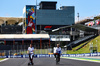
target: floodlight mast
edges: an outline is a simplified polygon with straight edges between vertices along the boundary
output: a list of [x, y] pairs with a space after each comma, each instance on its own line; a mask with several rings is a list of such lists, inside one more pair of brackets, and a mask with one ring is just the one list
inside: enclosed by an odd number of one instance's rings
[[[37, 0], [35, 0], [36, 2], [36, 8], [35, 12], [36, 10], [35, 14], [35, 18], [36, 22], [37, 22], [36, 18], [37, 20], [37, 13], [36, 15], [37, 9]], [[37, 30], [36, 28], [36, 32], [37, 34]]]
[[37, 9], [37, 0], [36, 1], [36, 11]]

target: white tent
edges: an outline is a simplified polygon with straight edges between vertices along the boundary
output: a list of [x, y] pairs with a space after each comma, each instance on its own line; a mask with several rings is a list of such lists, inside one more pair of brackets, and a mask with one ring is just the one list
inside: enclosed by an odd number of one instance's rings
[[20, 26], [24, 24], [25, 23], [21, 22], [18, 24]]

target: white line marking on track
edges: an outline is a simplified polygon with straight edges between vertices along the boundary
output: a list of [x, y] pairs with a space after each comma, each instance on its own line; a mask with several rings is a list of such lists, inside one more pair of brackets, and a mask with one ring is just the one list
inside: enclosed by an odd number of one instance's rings
[[0, 61], [1, 62], [8, 60], [10, 58], [6, 58], [6, 59]]
[[81, 59], [71, 58], [62, 58], [64, 59], [68, 59], [77, 60], [82, 61], [93, 62], [100, 63], [100, 61], [99, 61], [87, 60], [83, 59], [85, 60]]

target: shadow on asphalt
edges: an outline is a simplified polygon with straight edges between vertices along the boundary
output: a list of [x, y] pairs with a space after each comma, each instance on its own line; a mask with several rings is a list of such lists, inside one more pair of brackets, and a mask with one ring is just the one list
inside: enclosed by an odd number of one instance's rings
[[67, 64], [59, 63], [61, 64], [55, 64], [59, 66], [59, 65], [62, 66], [68, 66], [66, 65], [70, 66], [69, 65], [71, 66], [72, 64], [65, 63]]

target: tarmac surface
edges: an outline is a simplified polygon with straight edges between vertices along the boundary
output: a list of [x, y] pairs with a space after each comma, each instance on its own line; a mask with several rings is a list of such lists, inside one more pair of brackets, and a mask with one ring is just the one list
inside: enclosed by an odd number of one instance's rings
[[[76, 60], [68, 59], [64, 59], [62, 58], [59, 64], [56, 65], [56, 60], [55, 62], [54, 58], [34, 58], [34, 66], [100, 66], [100, 63], [92, 62], [84, 61]], [[11, 58], [6, 61], [0, 62], [0, 66], [29, 66], [27, 65], [29, 61], [28, 58]]]
[[100, 59], [100, 56], [95, 56], [97, 57], [82, 57], [85, 58], [89, 58]]

